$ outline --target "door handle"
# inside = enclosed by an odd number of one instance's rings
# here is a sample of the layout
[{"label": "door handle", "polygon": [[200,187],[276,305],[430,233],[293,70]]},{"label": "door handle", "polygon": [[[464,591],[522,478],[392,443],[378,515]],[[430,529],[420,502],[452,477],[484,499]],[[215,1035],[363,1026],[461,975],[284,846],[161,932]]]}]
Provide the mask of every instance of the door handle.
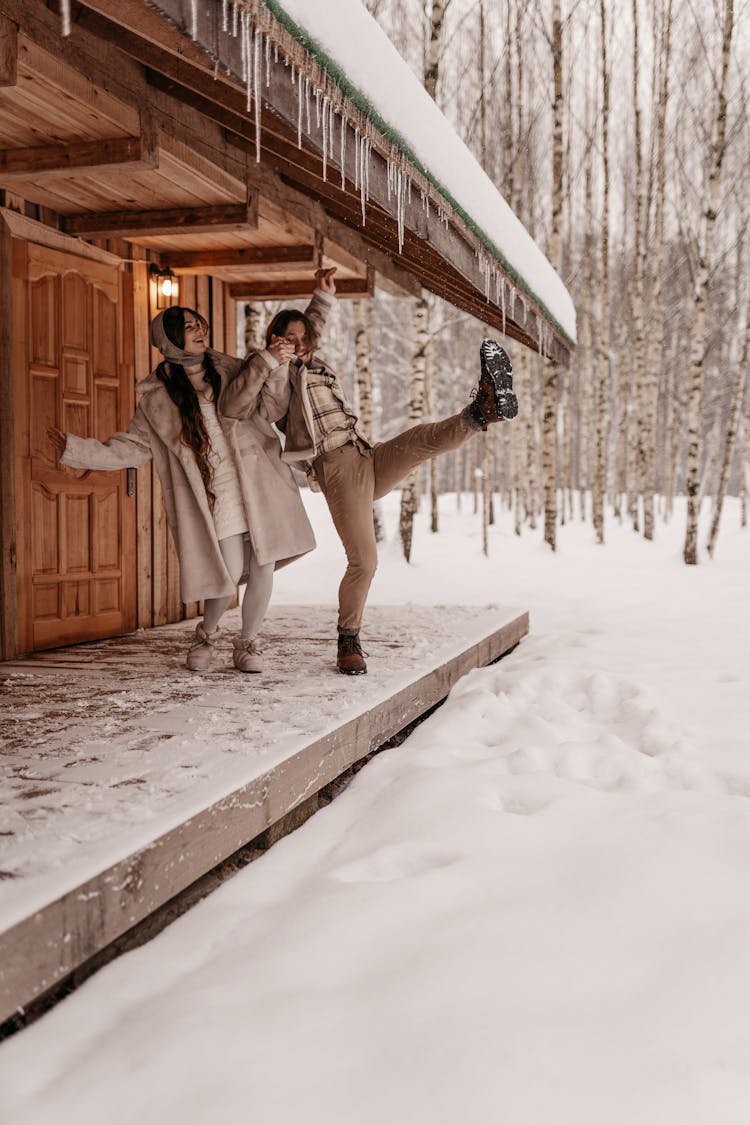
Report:
[{"label": "door handle", "polygon": [[135,495],[135,469],[132,467],[127,468],[126,487],[126,493],[129,498]]}]

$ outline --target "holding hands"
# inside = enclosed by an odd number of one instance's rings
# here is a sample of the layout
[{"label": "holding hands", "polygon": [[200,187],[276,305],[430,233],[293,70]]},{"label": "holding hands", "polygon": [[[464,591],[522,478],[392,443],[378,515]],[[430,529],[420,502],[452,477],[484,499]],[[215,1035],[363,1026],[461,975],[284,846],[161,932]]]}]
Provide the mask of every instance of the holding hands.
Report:
[{"label": "holding hands", "polygon": [[295,354],[295,347],[294,343],[281,336],[273,335],[267,349],[279,365],[289,362]]}]

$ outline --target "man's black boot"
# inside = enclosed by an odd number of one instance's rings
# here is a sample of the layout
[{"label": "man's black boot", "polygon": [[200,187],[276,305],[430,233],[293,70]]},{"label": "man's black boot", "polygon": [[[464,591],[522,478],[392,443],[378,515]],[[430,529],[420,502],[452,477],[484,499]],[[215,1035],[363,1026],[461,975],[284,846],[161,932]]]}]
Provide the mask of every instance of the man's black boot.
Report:
[{"label": "man's black boot", "polygon": [[482,429],[486,429],[488,424],[514,418],[518,412],[518,401],[512,389],[512,366],[506,351],[494,340],[485,338],[480,347],[480,363],[481,371],[479,383],[468,412],[473,422]]}]

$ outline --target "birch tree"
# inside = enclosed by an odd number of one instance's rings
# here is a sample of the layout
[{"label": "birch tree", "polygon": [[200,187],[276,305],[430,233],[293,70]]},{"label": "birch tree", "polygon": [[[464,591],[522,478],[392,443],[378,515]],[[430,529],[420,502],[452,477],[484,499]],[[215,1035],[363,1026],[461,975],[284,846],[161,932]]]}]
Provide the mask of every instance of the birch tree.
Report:
[{"label": "birch tree", "polygon": [[667,0],[666,7],[662,7],[662,17],[657,51],[658,65],[655,154],[656,168],[654,231],[652,254],[653,281],[650,305],[652,327],[648,340],[644,395],[643,533],[647,540],[653,540],[655,525],[655,484],[656,414],[659,385],[658,374],[665,351],[664,296],[666,180],[666,123],[669,98],[672,31],[672,0]]},{"label": "birch tree", "polygon": [[697,545],[699,510],[701,439],[703,384],[707,329],[707,314],[714,240],[722,168],[726,150],[727,90],[731,45],[734,27],[734,0],[725,0],[721,45],[719,73],[716,92],[716,108],[709,155],[709,168],[700,226],[696,284],[694,296],[690,348],[687,468],[686,472],[687,518],[683,557],[687,565],[698,565]]},{"label": "birch tree", "polygon": [[594,470],[592,490],[592,513],[597,543],[604,544],[604,499],[606,488],[607,456],[607,390],[610,358],[609,353],[609,198],[610,185],[609,166],[609,106],[610,84],[607,55],[607,37],[606,0],[599,0],[602,100],[601,125],[602,179],[602,190],[603,198],[600,243],[600,291],[599,346],[597,361],[596,406],[596,436]]},{"label": "birch tree", "polygon": [[713,556],[719,529],[725,495],[735,449],[735,442],[738,434],[748,379],[748,366],[750,362],[750,297],[747,305],[743,349],[738,371],[735,378],[724,442],[723,456],[716,493],[710,529],[706,545],[709,556]]},{"label": "birch tree", "polygon": [[[561,225],[563,198],[563,47],[561,0],[552,0],[552,28],[551,43],[553,70],[552,206],[552,219],[549,255],[552,265],[560,271],[562,254]],[[547,360],[544,370],[543,397],[543,456],[544,504],[544,538],[554,552],[556,548],[557,513],[557,420],[559,385],[557,364]]]}]

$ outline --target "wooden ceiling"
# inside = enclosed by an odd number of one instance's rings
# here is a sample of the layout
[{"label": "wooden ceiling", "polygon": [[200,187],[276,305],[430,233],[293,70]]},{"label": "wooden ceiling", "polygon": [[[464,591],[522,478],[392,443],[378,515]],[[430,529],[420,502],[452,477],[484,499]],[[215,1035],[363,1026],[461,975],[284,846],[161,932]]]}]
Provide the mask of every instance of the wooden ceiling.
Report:
[{"label": "wooden ceiling", "polygon": [[[399,294],[416,295],[423,285],[530,347],[539,348],[539,325],[544,324],[547,353],[566,363],[571,345],[531,298],[511,304],[514,280],[500,273],[504,302],[488,300],[477,266],[476,240],[454,215],[449,223],[412,206],[399,241],[398,217],[384,157],[376,150],[371,157],[369,198],[364,222],[359,188],[355,188],[353,128],[345,160],[345,184],[337,168],[322,169],[322,131],[314,125],[298,144],[298,102],[283,59],[267,61],[260,137],[237,73],[239,42],[229,39],[219,48],[227,56],[218,67],[200,38],[216,43],[216,27],[200,26],[197,43],[182,33],[183,0],[157,0],[161,13],[141,0],[88,0],[72,7],[72,34],[62,39],[58,14],[39,0],[0,0],[0,187],[43,208],[46,220],[69,234],[94,241],[122,239],[176,272],[212,274],[227,281],[237,299],[291,298],[309,293],[311,272],[319,265],[337,265],[337,288],[342,297],[372,294],[374,282]],[[198,4],[201,20],[210,18],[210,5]]]},{"label": "wooden ceiling", "polygon": [[[311,275],[319,265],[336,265],[341,296],[371,295],[375,276],[368,263],[321,234],[313,223],[288,211],[267,194],[247,185],[247,153],[238,150],[232,155],[223,139],[224,158],[217,162],[184,119],[183,109],[170,97],[156,95],[134,65],[125,59],[131,84],[111,83],[95,64],[93,36],[88,36],[89,57],[60,38],[58,16],[24,1],[24,19],[17,32],[8,28],[20,11],[0,11],[6,72],[0,83],[0,183],[10,201],[28,201],[44,208],[45,218],[69,235],[99,242],[120,239],[149,251],[149,258],[181,274],[210,274],[230,283],[234,297],[266,299],[309,295]],[[122,55],[114,74],[123,75]]]}]

